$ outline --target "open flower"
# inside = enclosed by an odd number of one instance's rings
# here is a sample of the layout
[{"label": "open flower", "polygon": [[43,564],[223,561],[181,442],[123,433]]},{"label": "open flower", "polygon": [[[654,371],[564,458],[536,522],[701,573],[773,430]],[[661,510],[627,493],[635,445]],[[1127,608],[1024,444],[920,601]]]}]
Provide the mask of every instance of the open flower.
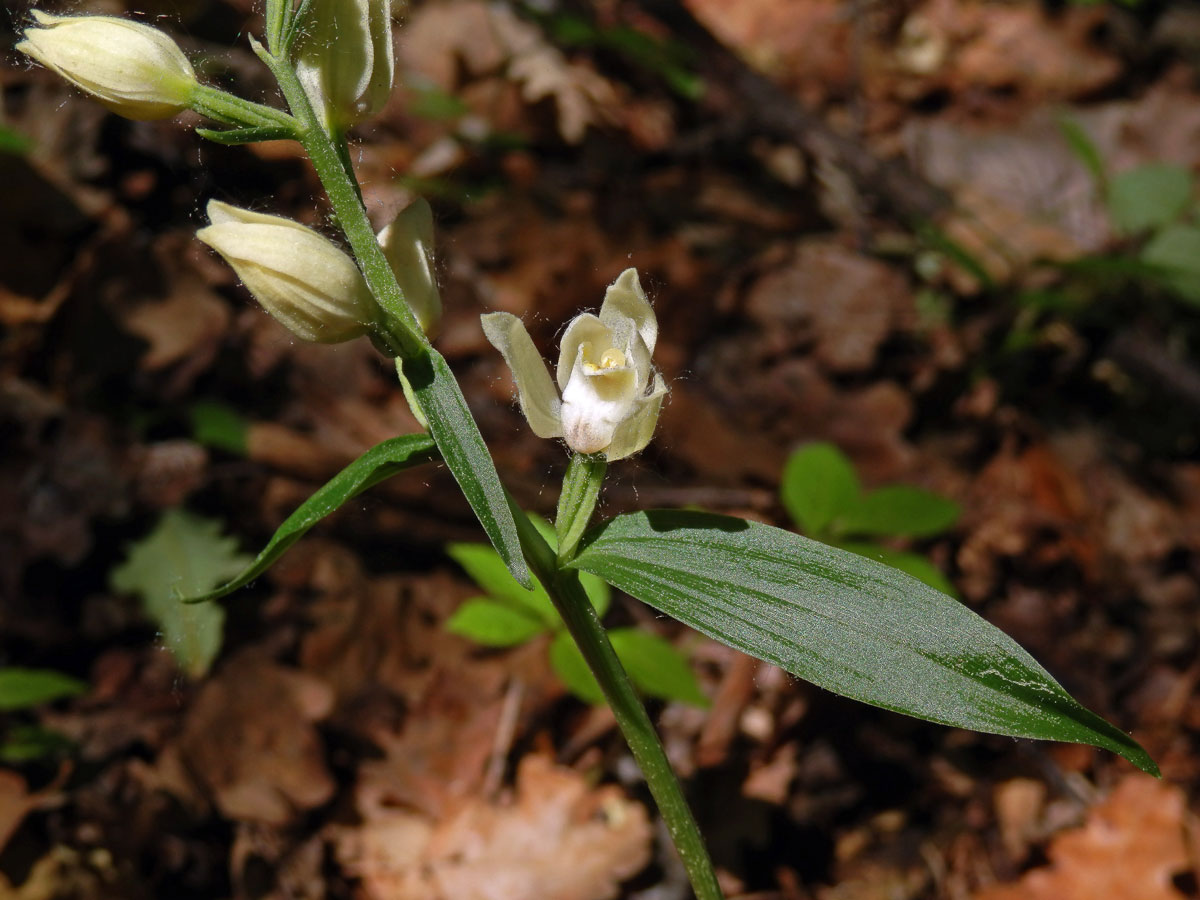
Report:
[{"label": "open flower", "polygon": [[275,318],[303,340],[325,343],[343,342],[367,333],[377,315],[377,306],[357,266],[350,257],[322,235],[290,219],[248,211],[212,199],[207,208],[211,225],[198,231],[196,236],[223,256],[257,300]]},{"label": "open flower", "polygon": [[385,104],[392,90],[395,64],[390,0],[319,0],[310,6],[306,26],[297,51],[296,72],[314,108],[331,131],[348,127],[378,112]]},{"label": "open flower", "polygon": [[562,437],[573,451],[587,454],[603,452],[611,462],[641,451],[653,435],[666,387],[661,375],[654,371],[650,361],[657,337],[657,320],[640,285],[635,268],[626,269],[608,289],[598,317],[585,312],[569,323],[560,345],[556,389],[545,364],[522,322],[512,314],[497,312],[481,316],[486,337],[503,355],[516,381],[520,405],[534,433],[543,438]]},{"label": "open flower", "polygon": [[167,35],[148,25],[112,16],[58,16],[36,10],[32,13],[37,25],[26,30],[16,49],[39,62],[93,96],[112,111],[131,119],[150,120],[170,117],[188,108],[197,82],[193,68],[181,49]]}]

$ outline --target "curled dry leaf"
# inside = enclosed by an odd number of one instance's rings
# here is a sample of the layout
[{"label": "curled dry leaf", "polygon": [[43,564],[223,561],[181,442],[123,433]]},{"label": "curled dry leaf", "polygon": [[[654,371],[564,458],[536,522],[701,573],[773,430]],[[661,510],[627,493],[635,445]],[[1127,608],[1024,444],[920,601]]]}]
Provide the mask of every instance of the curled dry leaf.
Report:
[{"label": "curled dry leaf", "polygon": [[520,764],[515,795],[507,804],[471,799],[437,821],[406,811],[386,810],[360,828],[344,828],[337,836],[338,856],[349,871],[361,878],[366,900],[508,900],[537,897],[541,900],[606,900],[617,896],[619,882],[637,873],[649,861],[651,830],[645,809],[612,785],[591,789],[583,777],[540,756],[527,756]]},{"label": "curled dry leaf", "polygon": [[244,655],[230,661],[200,691],[188,713],[178,750],[189,771],[199,780],[225,817],[282,826],[291,821],[296,814],[323,804],[332,796],[335,785],[323,759],[323,749],[313,724],[331,712],[334,693],[317,678],[254,656]]},{"label": "curled dry leaf", "polygon": [[1171,882],[1174,875],[1186,872],[1189,864],[1185,833],[1187,810],[1182,789],[1142,774],[1127,776],[1107,798],[1092,809],[1082,827],[1064,832],[1052,841],[1047,852],[1051,864],[1031,870],[1013,884],[992,886],[976,893],[973,900],[1092,900],[1099,897],[1133,900],[1183,900],[1184,896]]}]

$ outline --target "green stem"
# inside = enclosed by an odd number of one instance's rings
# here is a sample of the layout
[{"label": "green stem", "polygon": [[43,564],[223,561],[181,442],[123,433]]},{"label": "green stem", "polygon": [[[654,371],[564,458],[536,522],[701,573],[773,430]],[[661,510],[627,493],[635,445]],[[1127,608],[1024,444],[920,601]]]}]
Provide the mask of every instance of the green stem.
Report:
[{"label": "green stem", "polygon": [[574,558],[579,542],[592,516],[607,468],[607,461],[602,454],[573,454],[570,460],[561,490],[555,524],[558,547],[558,562],[562,564]]},{"label": "green stem", "polygon": [[386,328],[389,344],[396,346],[404,357],[427,355],[431,348],[408,304],[378,243],[353,179],[348,175],[336,142],[324,129],[294,71],[286,61],[273,56],[259,45],[255,49],[274,74],[289,106],[301,126],[298,138],[309,157],[326,191],[335,214],[373,295],[397,326]]},{"label": "green stem", "polygon": [[645,778],[690,879],[697,900],[722,900],[723,896],[701,834],[655,729],[578,578],[576,571],[560,568],[555,552],[510,497],[510,502],[527,561],[547,592],[603,691],[626,741]]}]

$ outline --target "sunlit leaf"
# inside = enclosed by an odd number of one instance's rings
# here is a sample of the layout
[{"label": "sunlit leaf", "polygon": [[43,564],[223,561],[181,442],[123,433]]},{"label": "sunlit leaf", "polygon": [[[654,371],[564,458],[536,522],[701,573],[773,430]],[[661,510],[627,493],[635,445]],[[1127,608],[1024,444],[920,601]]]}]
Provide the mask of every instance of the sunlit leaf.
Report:
[{"label": "sunlit leaf", "polygon": [[954,524],[960,513],[959,505],[936,493],[912,486],[895,485],[881,488],[858,497],[837,517],[836,527],[839,533],[849,535],[925,537],[942,533]]},{"label": "sunlit leaf", "polygon": [[546,631],[547,625],[531,615],[504,604],[483,598],[464,601],[446,623],[447,630],[484,646],[505,647],[521,644]]},{"label": "sunlit leaf", "polygon": [[709,707],[709,700],[700,688],[687,658],[669,642],[659,636],[638,628],[622,628],[609,631],[609,638],[617,655],[636,687],[649,696],[678,701],[701,707]]},{"label": "sunlit leaf", "polygon": [[799,526],[810,535],[823,535],[835,519],[859,499],[860,484],[851,463],[837,447],[828,443],[811,443],[793,452],[786,462],[781,482],[781,499],[786,509]]},{"label": "sunlit leaf", "polygon": [[1108,188],[1107,200],[1110,213],[1117,228],[1125,234],[1136,234],[1165,226],[1175,221],[1192,202],[1193,179],[1189,170],[1180,166],[1158,163],[1152,163],[1123,172],[1113,177]]},{"label": "sunlit leaf", "polygon": [[85,693],[88,688],[86,683],[58,671],[49,669],[35,669],[16,667],[0,668],[0,711],[11,711],[35,707],[61,699]]},{"label": "sunlit leaf", "polygon": [[611,584],[705,634],[839,694],[927,720],[991,733],[1092,744],[1118,753],[1143,770],[1158,774],[1152,758],[1130,737],[1078,704],[1030,655],[998,629],[952,598],[893,568],[777,528],[729,517],[696,512],[653,511],[619,516],[588,533],[571,566],[606,578]]}]

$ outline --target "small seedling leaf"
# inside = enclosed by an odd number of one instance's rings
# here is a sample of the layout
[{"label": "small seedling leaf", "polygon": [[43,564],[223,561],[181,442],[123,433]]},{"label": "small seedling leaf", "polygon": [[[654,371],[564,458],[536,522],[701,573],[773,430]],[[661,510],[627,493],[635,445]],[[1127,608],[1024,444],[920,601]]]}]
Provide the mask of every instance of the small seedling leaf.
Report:
[{"label": "small seedling leaf", "polygon": [[7,712],[32,708],[61,699],[85,693],[88,688],[86,683],[58,671],[47,669],[35,669],[16,667],[0,668],[0,711]]},{"label": "small seedling leaf", "polygon": [[841,534],[849,535],[911,537],[926,537],[944,532],[954,524],[960,513],[959,505],[936,493],[912,486],[896,485],[881,488],[858,497],[836,520],[836,530]]},{"label": "small seedling leaf", "polygon": [[546,631],[548,625],[533,616],[504,604],[483,598],[475,598],[464,602],[445,624],[449,631],[485,646],[496,647],[507,647],[521,644]]},{"label": "small seedling leaf", "polygon": [[807,533],[815,536],[825,534],[835,519],[847,510],[858,500],[861,489],[853,467],[845,455],[834,445],[827,443],[812,443],[798,449],[787,460],[782,477],[781,498],[785,507],[796,523]]},{"label": "small seedling leaf", "polygon": [[1158,268],[1160,281],[1183,299],[1195,304],[1200,304],[1200,227],[1184,225],[1169,226],[1153,237],[1143,249],[1141,256],[1142,261]]},{"label": "small seedling leaf", "polygon": [[704,708],[709,707],[709,701],[701,689],[686,657],[669,642],[658,636],[638,628],[623,628],[610,631],[609,636],[615,652],[637,688],[647,695],[669,700],[675,700]]},{"label": "small seedling leaf", "polygon": [[1174,165],[1155,163],[1137,167],[1114,176],[1109,185],[1107,198],[1109,210],[1115,225],[1124,234],[1136,234],[1160,228],[1175,222],[1192,201],[1193,179],[1188,169]]},{"label": "small seedling leaf", "polygon": [[585,702],[595,705],[603,705],[606,701],[599,685],[570,634],[564,630],[557,633],[549,648],[549,657],[552,668],[569,691]]},{"label": "small seedling leaf", "polygon": [[215,604],[191,605],[183,602],[185,597],[201,595],[245,567],[250,558],[239,553],[236,539],[222,534],[222,524],[176,508],[164,514],[153,531],[131,547],[126,562],[112,571],[110,580],[113,590],[140,595],[146,613],[161,629],[163,641],[183,671],[191,677],[200,677],[206,672],[220,651],[225,613],[223,608]]}]

